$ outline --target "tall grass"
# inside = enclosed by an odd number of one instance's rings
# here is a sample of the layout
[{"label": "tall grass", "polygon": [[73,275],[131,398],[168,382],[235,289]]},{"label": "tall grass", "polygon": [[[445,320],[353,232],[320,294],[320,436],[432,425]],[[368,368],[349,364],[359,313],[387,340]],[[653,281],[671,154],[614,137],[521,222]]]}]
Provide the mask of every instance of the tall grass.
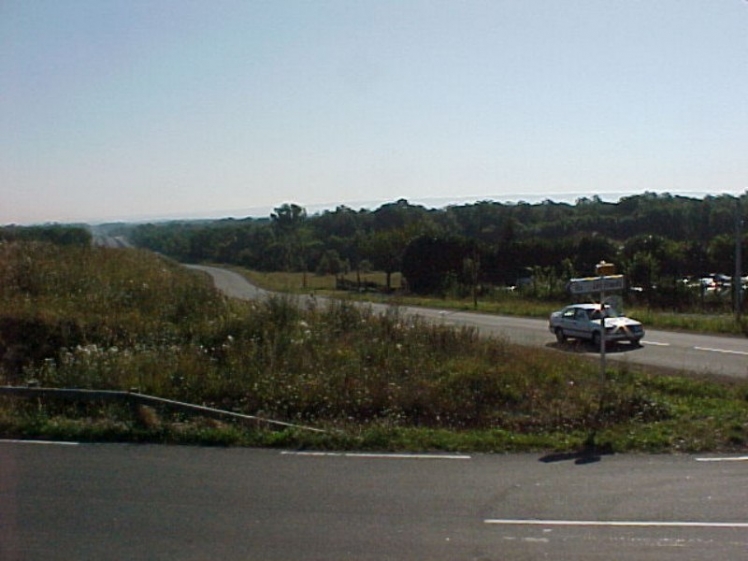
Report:
[{"label": "tall grass", "polygon": [[[483,339],[471,328],[456,329],[404,316],[394,305],[383,315],[349,301],[334,301],[329,305],[298,306],[293,297],[275,297],[259,302],[237,302],[221,297],[201,276],[153,254],[132,250],[58,248],[42,244],[7,244],[0,247],[0,355],[0,382],[14,383],[34,377],[43,386],[107,389],[138,389],[142,392],[275,419],[340,429],[332,441],[306,443],[321,446],[511,449],[526,447],[567,447],[583,441],[591,432],[614,440],[621,449],[700,449],[744,446],[748,424],[747,389],[743,384],[730,386],[636,373],[625,366],[609,370],[609,383],[601,389],[597,365],[584,359],[547,350],[518,347],[500,339]],[[69,418],[75,409],[45,410]],[[13,423],[0,413],[0,431]],[[282,436],[271,442],[289,444]]]},{"label": "tall grass", "polygon": [[25,365],[39,366],[39,362],[49,358],[56,367],[75,355],[90,361],[92,353],[102,357],[116,348],[131,353],[143,349],[159,349],[189,341],[195,332],[208,322],[225,306],[223,298],[199,278],[186,273],[180,266],[149,253],[133,250],[125,251],[103,248],[58,247],[48,243],[0,243],[0,348],[3,357],[0,365],[7,381],[18,376]]}]

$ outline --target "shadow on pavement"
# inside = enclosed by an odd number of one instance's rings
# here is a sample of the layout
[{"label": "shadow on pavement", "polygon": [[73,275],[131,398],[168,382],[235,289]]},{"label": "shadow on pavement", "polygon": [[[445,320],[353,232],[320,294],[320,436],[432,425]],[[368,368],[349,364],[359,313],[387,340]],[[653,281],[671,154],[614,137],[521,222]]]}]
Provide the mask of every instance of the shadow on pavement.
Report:
[{"label": "shadow on pavement", "polygon": [[539,461],[545,463],[554,463],[564,461],[573,461],[577,465],[584,465],[601,461],[603,455],[613,455],[615,452],[610,444],[596,445],[594,442],[594,434],[583,447],[577,451],[553,453],[541,457]]},{"label": "shadow on pavement", "polygon": [[[564,343],[553,342],[545,344],[547,348],[552,348],[566,352],[575,353],[598,353],[601,351],[590,342],[571,340]],[[621,343],[613,342],[606,345],[606,353],[611,354],[627,353],[641,349],[642,345],[636,345],[628,343]]]}]

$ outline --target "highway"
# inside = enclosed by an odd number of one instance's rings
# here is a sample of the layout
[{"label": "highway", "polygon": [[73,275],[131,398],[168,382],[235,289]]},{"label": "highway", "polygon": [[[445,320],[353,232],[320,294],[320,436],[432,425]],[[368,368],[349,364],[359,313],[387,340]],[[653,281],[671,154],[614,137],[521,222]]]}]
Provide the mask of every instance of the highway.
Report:
[{"label": "highway", "polygon": [[[633,347],[627,344],[618,344],[606,353],[608,360],[639,365],[666,368],[678,372],[715,375],[743,379],[748,378],[748,338],[652,330],[645,326],[646,334],[641,347]],[[519,344],[549,348],[568,353],[580,353],[594,357],[599,353],[588,344],[557,344],[554,335],[549,332],[547,320],[534,319],[425,308],[400,307],[403,314],[412,314],[450,325],[475,327],[483,334],[502,337]],[[211,275],[217,288],[236,298],[254,299],[269,294],[248,283],[240,274],[220,268],[203,266],[191,266]],[[384,310],[387,306],[372,304],[373,309]]]},{"label": "highway", "polygon": [[470,560],[514,560],[727,561],[746,558],[748,550],[748,506],[742,489],[748,475],[748,458],[726,457],[612,455],[599,457],[512,455],[422,456],[310,453],[293,451],[112,444],[19,443],[0,440],[0,558],[5,561],[201,560]]}]

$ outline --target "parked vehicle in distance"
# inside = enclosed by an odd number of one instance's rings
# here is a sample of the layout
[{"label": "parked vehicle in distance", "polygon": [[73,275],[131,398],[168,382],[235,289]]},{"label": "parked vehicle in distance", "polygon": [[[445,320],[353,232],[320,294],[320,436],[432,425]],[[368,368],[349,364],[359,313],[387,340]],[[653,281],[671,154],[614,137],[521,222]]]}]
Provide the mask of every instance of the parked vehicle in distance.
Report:
[{"label": "parked vehicle in distance", "polygon": [[612,342],[627,341],[634,345],[638,345],[644,334],[643,326],[639,321],[620,315],[615,309],[608,305],[603,308],[600,304],[587,303],[583,304],[573,304],[552,313],[549,319],[549,330],[555,334],[557,341],[561,343],[570,338],[588,340],[599,349],[601,340],[601,320],[604,319],[606,342]]}]

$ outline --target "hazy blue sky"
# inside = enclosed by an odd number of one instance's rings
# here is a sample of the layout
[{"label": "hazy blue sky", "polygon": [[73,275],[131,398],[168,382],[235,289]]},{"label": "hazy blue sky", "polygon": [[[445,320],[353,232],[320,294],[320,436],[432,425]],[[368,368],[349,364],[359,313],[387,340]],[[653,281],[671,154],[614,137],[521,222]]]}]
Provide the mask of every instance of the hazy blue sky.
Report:
[{"label": "hazy blue sky", "polygon": [[372,1],[0,0],[0,223],[233,214],[293,202],[307,207],[389,201],[570,199],[598,194],[605,199],[646,191],[701,194],[742,193],[748,188],[748,2],[741,0],[608,0]]}]

